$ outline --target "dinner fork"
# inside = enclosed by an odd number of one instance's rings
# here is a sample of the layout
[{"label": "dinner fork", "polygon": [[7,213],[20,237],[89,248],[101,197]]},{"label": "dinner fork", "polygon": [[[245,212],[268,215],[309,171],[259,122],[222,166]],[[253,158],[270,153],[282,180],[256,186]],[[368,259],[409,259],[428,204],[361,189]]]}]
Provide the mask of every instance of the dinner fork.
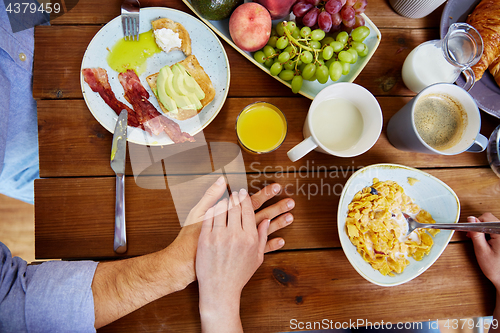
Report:
[{"label": "dinner fork", "polygon": [[469,231],[479,232],[493,234],[500,234],[500,221],[488,222],[462,223],[442,223],[428,224],[420,223],[415,220],[407,214],[403,213],[405,218],[408,223],[408,230],[407,235],[409,235],[414,229],[419,228],[441,229],[446,230]]},{"label": "dinner fork", "polygon": [[121,13],[123,32],[125,40],[139,40],[139,32],[140,22],[139,18],[140,12],[140,4],[138,0],[123,0],[121,8]]}]

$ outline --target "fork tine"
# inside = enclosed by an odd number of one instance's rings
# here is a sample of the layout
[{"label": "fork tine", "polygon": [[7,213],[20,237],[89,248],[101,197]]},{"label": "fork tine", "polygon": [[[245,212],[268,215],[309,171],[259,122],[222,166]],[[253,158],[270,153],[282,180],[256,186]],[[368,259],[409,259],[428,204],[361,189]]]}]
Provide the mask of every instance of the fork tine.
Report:
[{"label": "fork tine", "polygon": [[131,40],[136,40],[134,39],[135,31],[135,24],[134,20],[135,21],[133,17],[131,17],[129,21],[130,25],[130,29],[129,33]]},{"label": "fork tine", "polygon": [[131,38],[132,40],[136,40],[136,21],[135,17],[131,17],[131,27],[130,32]]},{"label": "fork tine", "polygon": [[133,19],[132,17],[128,17],[128,21],[127,19],[128,25],[128,31],[127,29],[128,40],[134,40],[134,28]]},{"label": "fork tine", "polygon": [[129,29],[128,31],[129,27],[128,29],[129,24],[128,22],[129,20],[127,16],[125,19],[125,40],[128,40],[129,38]]},{"label": "fork tine", "polygon": [[122,26],[124,38],[126,39],[127,35],[126,24],[127,19],[126,17],[122,15]]},{"label": "fork tine", "polygon": [[133,19],[134,18],[130,17],[128,19],[128,34],[129,40],[134,40],[134,28]]},{"label": "fork tine", "polygon": [[136,40],[139,41],[139,36],[140,24],[139,17],[135,17],[134,22],[135,26],[135,30]]},{"label": "fork tine", "polygon": [[129,40],[130,38],[130,18],[128,17],[124,17],[124,36],[125,40]]}]

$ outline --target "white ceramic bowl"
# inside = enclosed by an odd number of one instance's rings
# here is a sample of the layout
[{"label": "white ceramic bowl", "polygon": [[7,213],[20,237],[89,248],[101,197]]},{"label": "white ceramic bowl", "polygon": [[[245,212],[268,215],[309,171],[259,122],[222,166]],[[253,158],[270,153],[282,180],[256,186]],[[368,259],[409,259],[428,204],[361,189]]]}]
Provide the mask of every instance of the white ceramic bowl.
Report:
[{"label": "white ceramic bowl", "polygon": [[[417,169],[395,164],[376,164],[361,169],[352,175],[346,183],[341,196],[338,209],[337,220],[339,236],[344,253],[356,271],[367,280],[377,285],[384,286],[396,286],[407,282],[417,277],[430,267],[439,257],[446,247],[454,232],[442,230],[433,238],[434,243],[429,254],[420,261],[409,258],[410,263],[403,272],[393,277],[382,275],[379,271],[372,268],[370,264],[363,260],[356,248],[351,242],[345,230],[345,220],[348,210],[348,206],[356,193],[365,187],[372,185],[373,178],[377,178],[381,181],[390,180],[396,181],[404,190],[407,195],[412,198],[419,207],[429,212],[437,223],[457,223],[460,215],[460,206],[459,199],[451,188],[442,181],[431,175]],[[408,177],[419,180],[413,185],[409,184]]]}]

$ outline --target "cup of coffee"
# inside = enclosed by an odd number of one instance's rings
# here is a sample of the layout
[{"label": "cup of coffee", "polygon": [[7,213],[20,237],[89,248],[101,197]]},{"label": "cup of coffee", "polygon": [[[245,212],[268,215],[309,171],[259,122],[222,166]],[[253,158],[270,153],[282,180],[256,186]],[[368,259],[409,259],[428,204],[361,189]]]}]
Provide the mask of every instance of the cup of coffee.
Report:
[{"label": "cup of coffee", "polygon": [[462,88],[453,84],[443,83],[438,83],[424,89],[393,116],[388,123],[387,131],[388,139],[393,146],[401,150],[444,155],[455,155],[465,151],[474,152],[482,152],[487,148],[488,139],[479,133],[481,125],[480,113],[476,103],[469,93]]},{"label": "cup of coffee", "polygon": [[310,106],[303,129],[304,140],[286,153],[291,161],[296,161],[313,150],[323,153],[341,157],[350,157],[359,155],[365,152],[373,146],[380,136],[383,120],[381,109],[377,100],[370,92],[361,86],[353,83],[336,83],[325,88],[316,95]]}]

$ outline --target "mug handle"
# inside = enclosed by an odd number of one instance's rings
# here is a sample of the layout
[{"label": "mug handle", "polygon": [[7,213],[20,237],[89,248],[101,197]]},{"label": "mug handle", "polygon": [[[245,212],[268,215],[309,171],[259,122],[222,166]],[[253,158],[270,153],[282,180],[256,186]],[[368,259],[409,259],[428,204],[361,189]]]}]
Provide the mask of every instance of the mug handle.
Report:
[{"label": "mug handle", "polygon": [[304,140],[300,143],[288,151],[287,154],[289,158],[292,162],[294,162],[298,160],[314,149],[318,146],[314,140],[312,136],[310,136]]},{"label": "mug handle", "polygon": [[481,134],[478,134],[473,145],[468,149],[466,150],[469,152],[482,152],[487,148],[488,142],[489,141],[486,137]]}]

